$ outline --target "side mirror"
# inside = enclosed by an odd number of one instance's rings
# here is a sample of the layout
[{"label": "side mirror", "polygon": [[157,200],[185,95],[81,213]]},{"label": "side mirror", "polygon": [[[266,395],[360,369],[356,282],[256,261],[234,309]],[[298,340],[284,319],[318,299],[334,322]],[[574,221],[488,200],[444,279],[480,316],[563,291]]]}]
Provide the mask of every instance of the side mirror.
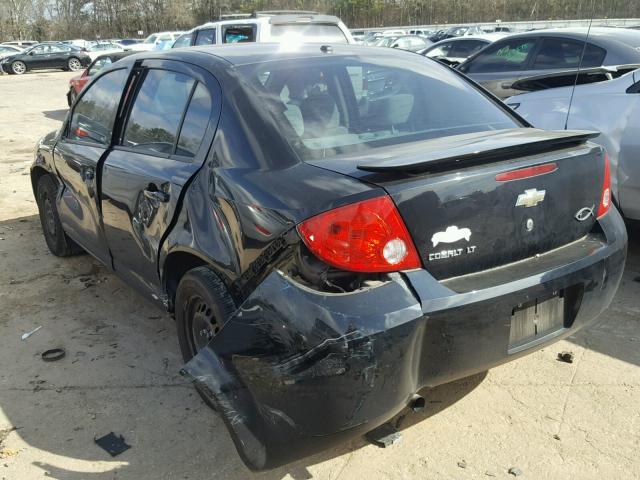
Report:
[{"label": "side mirror", "polygon": [[28,52],[29,57],[30,56],[33,56],[34,55],[34,51],[32,51]]},{"label": "side mirror", "polygon": [[393,46],[392,44],[392,48],[397,48],[400,46],[398,44],[394,44]]}]

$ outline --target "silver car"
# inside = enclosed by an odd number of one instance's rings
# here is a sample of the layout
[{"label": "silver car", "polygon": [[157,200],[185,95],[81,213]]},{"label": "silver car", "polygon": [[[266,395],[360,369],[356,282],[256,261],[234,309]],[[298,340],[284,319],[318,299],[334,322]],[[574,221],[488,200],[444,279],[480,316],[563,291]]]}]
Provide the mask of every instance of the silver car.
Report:
[{"label": "silver car", "polygon": [[[606,148],[611,162],[611,179],[613,196],[624,216],[631,219],[640,220],[640,70],[633,70],[619,77],[595,83],[579,85],[575,88],[568,119],[567,114],[573,86],[546,89],[511,97],[506,102],[535,127],[555,130],[566,129],[591,130],[600,132],[599,136],[593,140]],[[616,76],[614,70],[608,77]]]},{"label": "silver car", "polygon": [[[577,69],[579,63],[587,33],[587,28],[565,28],[534,31],[510,36],[495,42],[489,47],[470,57],[457,68],[500,98],[505,98],[522,93],[512,88],[514,82],[522,78],[558,71]],[[640,63],[640,31],[618,28],[602,28],[591,28],[582,63],[582,68]]]}]

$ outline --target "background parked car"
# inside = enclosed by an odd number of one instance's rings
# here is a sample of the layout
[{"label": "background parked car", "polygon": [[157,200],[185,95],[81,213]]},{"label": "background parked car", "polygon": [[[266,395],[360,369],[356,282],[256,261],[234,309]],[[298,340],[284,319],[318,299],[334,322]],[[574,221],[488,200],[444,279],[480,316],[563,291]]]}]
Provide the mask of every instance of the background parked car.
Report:
[{"label": "background parked car", "polygon": [[130,49],[134,51],[147,51],[160,49],[161,50],[171,48],[174,42],[183,32],[174,31],[172,32],[160,32],[151,34],[141,43],[130,44]]},{"label": "background parked car", "polygon": [[31,40],[16,40],[18,41],[13,41],[3,42],[2,45],[6,45],[15,46],[22,49],[26,49],[27,48],[38,44],[39,42]]},{"label": "background parked car", "polygon": [[105,42],[100,42],[102,43],[97,43],[87,49],[87,53],[90,57],[93,60],[106,53],[121,52],[125,50],[125,48],[117,43]]},{"label": "background parked car", "polygon": [[429,39],[433,42],[437,42],[446,39],[455,37],[475,35],[480,35],[484,33],[480,27],[476,25],[472,26],[455,26],[445,30],[441,30],[437,32],[431,37]]},{"label": "background parked car", "polygon": [[137,44],[141,43],[144,41],[141,39],[120,39],[114,42],[120,45],[126,50],[130,49],[131,46]]},{"label": "background parked car", "polygon": [[[459,66],[459,70],[481,84],[501,99],[521,93],[513,88],[513,83],[521,78],[536,75],[577,68],[582,54],[587,32],[586,28],[559,29],[541,30],[512,35],[497,41],[485,49],[470,57]],[[589,37],[582,64],[583,68],[640,63],[640,32],[626,29],[604,28],[592,28]]]},{"label": "background parked car", "polygon": [[78,95],[91,78],[104,67],[112,64],[113,63],[134,53],[130,51],[122,51],[120,52],[112,52],[107,54],[103,54],[99,56],[85,69],[81,75],[73,77],[69,82],[69,90],[67,93],[67,102],[70,107],[73,104]]},{"label": "background parked car", "polygon": [[78,71],[87,66],[91,63],[91,58],[84,52],[77,48],[57,42],[50,43],[42,43],[18,53],[6,57],[0,62],[0,66],[4,72],[12,74],[22,74],[29,70],[38,69],[60,69],[74,71]]},{"label": "background parked car", "polygon": [[459,65],[472,55],[489,45],[494,41],[504,37],[504,35],[498,34],[487,34],[480,36],[469,36],[459,37],[443,40],[432,45],[418,52],[426,57],[433,58],[451,66]]},{"label": "background parked car", "polygon": [[407,35],[395,38],[387,45],[379,45],[382,46],[387,46],[391,48],[398,48],[403,50],[414,51],[424,50],[424,49],[432,44],[432,42],[426,38],[416,35]]},{"label": "background parked car", "polygon": [[255,16],[251,18],[228,20],[207,23],[197,27],[179,37],[171,48],[216,44],[256,42],[278,42],[293,43],[297,42],[314,43],[355,43],[351,33],[338,17],[305,13],[295,14],[289,12],[282,14],[256,12]]},{"label": "background parked car", "polygon": [[22,49],[18,47],[10,45],[0,45],[0,59],[4,58],[8,56],[16,54],[22,52]]},{"label": "background parked car", "polygon": [[[623,214],[628,218],[640,221],[640,70],[633,70],[617,78],[577,86],[573,95],[569,117],[567,121],[567,113],[573,87],[552,88],[519,95],[508,99],[507,103],[532,124],[537,127],[547,129],[564,129],[567,122],[567,128],[596,131],[601,134],[593,140],[606,148],[611,162],[612,193]],[[616,72],[609,72],[599,78],[603,79],[610,78]],[[575,77],[572,71],[568,77]]]}]

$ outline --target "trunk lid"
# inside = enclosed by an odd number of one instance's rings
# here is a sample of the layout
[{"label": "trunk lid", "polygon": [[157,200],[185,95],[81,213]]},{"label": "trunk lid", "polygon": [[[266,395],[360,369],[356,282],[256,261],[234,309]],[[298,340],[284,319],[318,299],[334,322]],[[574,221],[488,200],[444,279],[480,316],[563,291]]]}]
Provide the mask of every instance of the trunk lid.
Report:
[{"label": "trunk lid", "polygon": [[[317,166],[336,171],[384,188],[393,199],[413,239],[424,266],[436,279],[445,279],[497,267],[560,247],[585,236],[593,227],[604,180],[604,152],[599,146],[585,142],[594,134],[574,131],[549,132],[533,129],[516,129],[478,134],[460,135],[375,150],[373,155],[363,158],[363,154],[343,156],[310,162]],[[523,172],[524,178],[504,179],[502,174],[532,167],[543,166],[545,173],[532,176],[530,171]]]}]

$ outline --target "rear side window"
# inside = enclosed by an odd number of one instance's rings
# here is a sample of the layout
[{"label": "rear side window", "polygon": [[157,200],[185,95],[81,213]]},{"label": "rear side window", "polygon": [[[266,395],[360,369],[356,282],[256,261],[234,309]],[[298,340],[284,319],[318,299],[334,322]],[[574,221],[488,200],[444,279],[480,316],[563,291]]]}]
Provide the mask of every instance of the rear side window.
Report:
[{"label": "rear side window", "polygon": [[484,73],[523,70],[526,66],[531,53],[537,41],[532,38],[526,38],[507,41],[492,45],[482,52],[460,70],[470,73]]},{"label": "rear side window", "polygon": [[203,84],[199,83],[194,92],[185,115],[178,142],[176,154],[191,157],[195,156],[199,148],[208,125],[212,107],[212,100],[207,89]]},{"label": "rear side window", "polygon": [[223,33],[223,43],[238,43],[255,42],[255,27],[252,25],[247,25],[245,26],[229,26],[224,28]]},{"label": "rear side window", "polygon": [[606,50],[591,44],[587,44],[586,49],[583,42],[579,42],[558,38],[544,38],[535,58],[532,69],[574,68],[579,66],[583,50],[585,50],[582,67],[597,67],[601,65],[606,55]]},{"label": "rear side window", "polygon": [[183,114],[195,83],[193,79],[183,74],[170,71],[152,69],[148,71],[134,101],[126,126],[123,141],[123,146],[151,154],[173,155]]},{"label": "rear side window", "polygon": [[107,73],[95,81],[76,104],[73,112],[67,137],[72,140],[87,141],[105,146],[110,144],[115,120],[119,103],[128,75],[126,70],[116,70]]},{"label": "rear side window", "polygon": [[[383,64],[373,61],[363,62],[347,57],[302,60],[297,62],[270,62],[263,64],[241,66],[241,71],[249,78],[256,91],[247,94],[257,97],[257,102],[273,120],[265,120],[280,127],[282,133],[303,160],[323,159],[350,152],[365,152],[380,147],[461,134],[519,127],[511,116],[453,72],[432,62],[415,61],[409,56],[400,58],[385,58]],[[260,80],[267,69],[270,73],[263,86]]]},{"label": "rear side window", "polygon": [[332,24],[294,23],[296,24],[277,24],[271,26],[271,36],[275,39],[279,41],[287,39],[296,40],[303,40],[308,43],[347,43],[346,37],[338,25]]},{"label": "rear side window", "polygon": [[196,38],[195,45],[208,45],[215,44],[215,29],[204,29],[198,31]]}]

